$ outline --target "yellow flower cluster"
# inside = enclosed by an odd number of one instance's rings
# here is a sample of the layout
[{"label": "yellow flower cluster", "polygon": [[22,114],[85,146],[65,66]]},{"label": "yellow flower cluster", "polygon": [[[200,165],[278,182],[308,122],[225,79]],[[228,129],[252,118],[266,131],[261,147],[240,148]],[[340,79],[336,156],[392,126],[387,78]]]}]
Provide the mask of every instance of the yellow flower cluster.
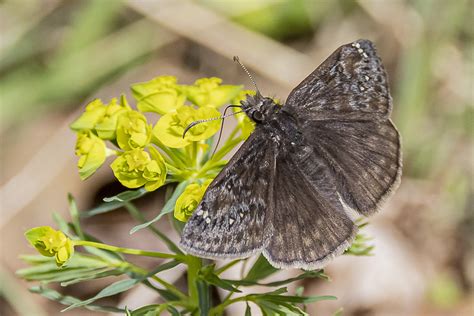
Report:
[{"label": "yellow flower cluster", "polygon": [[[165,183],[186,181],[190,184],[176,202],[175,216],[181,220],[186,220],[200,201],[208,184],[222,166],[222,162],[212,160],[209,152],[212,147],[211,138],[219,131],[221,120],[207,120],[220,117],[219,108],[227,104],[238,104],[252,91],[243,91],[241,86],[223,84],[220,78],[202,78],[189,85],[178,84],[176,77],[170,76],[160,76],[149,81],[132,85],[131,90],[136,103],[136,109],[132,108],[123,94],[119,100],[114,98],[107,104],[98,99],[94,100],[88,104],[81,116],[69,126],[77,133],[76,154],[79,158],[78,163],[79,175],[84,181],[98,170],[109,156],[116,156],[110,166],[115,176],[121,184],[128,188],[138,188],[143,187],[148,191],[154,191]],[[245,114],[237,114],[239,137],[233,140],[233,144],[248,137],[254,128],[253,124]],[[186,128],[195,121],[205,121],[190,128],[183,137]],[[153,119],[155,123],[148,123]]]}]

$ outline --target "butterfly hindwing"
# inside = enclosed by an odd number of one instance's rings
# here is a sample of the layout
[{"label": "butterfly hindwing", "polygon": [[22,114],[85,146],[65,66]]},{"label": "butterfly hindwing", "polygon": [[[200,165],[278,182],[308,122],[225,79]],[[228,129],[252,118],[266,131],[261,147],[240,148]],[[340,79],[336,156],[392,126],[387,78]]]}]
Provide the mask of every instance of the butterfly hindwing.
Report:
[{"label": "butterfly hindwing", "polygon": [[357,227],[345,212],[336,192],[336,180],[324,160],[310,147],[303,144],[285,144],[285,147],[295,147],[291,150],[288,150],[278,156],[274,186],[274,195],[275,211],[273,215],[274,232],[270,242],[263,252],[266,257],[273,266],[281,268],[292,268],[314,269],[321,268],[328,260],[341,253],[349,247],[357,231]]},{"label": "butterfly hindwing", "polygon": [[373,43],[367,40],[359,40],[352,43],[341,46],[291,92],[287,99],[285,106],[287,111],[291,113],[302,122],[322,120],[332,120],[336,119],[347,120],[388,119],[392,108],[392,101],[389,91],[387,76],[381,61],[377,55]]},{"label": "butterfly hindwing", "polygon": [[265,133],[257,129],[241,147],[224,168],[209,186],[202,200],[184,228],[180,244],[189,253],[203,257],[212,258],[224,257],[228,258],[248,256],[262,249],[266,244],[272,231],[271,216],[272,208],[272,187],[276,152],[273,144]]},{"label": "butterfly hindwing", "polygon": [[337,190],[347,205],[365,216],[370,215],[376,211],[384,200],[386,200],[399,184],[401,173],[401,146],[398,132],[389,119],[385,121],[331,121],[319,122],[304,130],[308,140],[325,158],[337,177]]}]

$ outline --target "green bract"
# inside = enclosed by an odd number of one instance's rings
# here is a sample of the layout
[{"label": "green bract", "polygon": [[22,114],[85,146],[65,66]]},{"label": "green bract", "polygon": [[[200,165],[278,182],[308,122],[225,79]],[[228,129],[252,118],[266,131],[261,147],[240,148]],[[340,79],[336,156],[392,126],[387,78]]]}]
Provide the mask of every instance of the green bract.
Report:
[{"label": "green bract", "polygon": [[202,185],[194,183],[187,186],[183,193],[179,197],[176,202],[174,210],[174,217],[182,222],[186,222],[192,214],[201,200],[207,188],[212,181],[213,180],[206,180]]},{"label": "green bract", "polygon": [[81,179],[84,180],[93,174],[104,162],[106,158],[106,146],[103,140],[102,140],[90,131],[84,131],[77,134],[77,139],[75,149],[75,153],[79,158],[77,165],[79,169],[79,174]]},{"label": "green bract", "polygon": [[174,148],[182,148],[194,141],[199,141],[207,139],[216,133],[220,127],[220,121],[216,120],[199,124],[191,128],[187,133],[185,138],[183,138],[183,134],[186,127],[194,121],[219,117],[220,113],[213,107],[202,107],[198,109],[188,106],[184,106],[161,117],[160,119],[153,129],[153,135],[161,141],[166,146]]},{"label": "green bract", "polygon": [[111,166],[115,176],[120,182],[120,183],[129,188],[137,188],[144,185],[147,191],[154,191],[162,185],[164,184],[166,178],[167,170],[164,160],[160,153],[154,148],[150,146],[148,149],[150,150],[150,154],[142,149],[141,148],[135,149],[125,152],[115,159]]},{"label": "green bract", "polygon": [[63,233],[61,231],[57,231],[52,228],[48,226],[43,226],[30,229],[25,234],[25,236],[31,245],[32,245],[44,256],[51,257],[55,257],[56,263],[59,268],[64,265],[74,253],[74,249],[72,241]]},{"label": "green bract", "polygon": [[95,126],[96,131],[98,136],[102,139],[107,140],[112,140],[116,138],[116,131],[118,119],[121,114],[131,109],[128,103],[123,95],[122,95],[120,104],[118,104],[116,98],[112,99],[110,103],[106,106],[106,110],[104,115]]},{"label": "green bract", "polygon": [[116,132],[117,134],[117,142],[120,148],[124,150],[128,150],[145,147],[150,141],[151,137],[151,125],[148,125],[147,121],[144,115],[136,111],[130,110],[120,115],[118,119]]},{"label": "green bract", "polygon": [[122,96],[120,104],[116,103],[118,99],[114,98],[105,106],[100,99],[95,99],[87,105],[84,113],[75,121],[70,126],[70,128],[75,131],[85,131],[92,130],[101,138],[105,140],[111,140],[115,139],[115,134],[117,121],[120,114],[130,109],[124,96]]},{"label": "green bract", "polygon": [[95,99],[89,103],[86,107],[86,109],[83,114],[70,125],[71,129],[76,131],[87,130],[91,130],[95,127],[96,123],[100,121],[105,114],[106,110],[105,106],[100,99]]},{"label": "green bract", "polygon": [[143,112],[153,112],[161,114],[165,114],[184,105],[186,98],[177,84],[177,80],[176,77],[170,76],[159,76],[147,82],[135,84],[131,87],[133,95],[137,101],[137,108]]},{"label": "green bract", "polygon": [[221,85],[222,79],[214,77],[210,78],[203,78],[195,81],[194,86],[187,86],[185,89],[187,97],[190,101],[199,106],[211,106],[217,108],[225,104],[227,104],[238,95],[241,90],[241,86],[229,85]]}]

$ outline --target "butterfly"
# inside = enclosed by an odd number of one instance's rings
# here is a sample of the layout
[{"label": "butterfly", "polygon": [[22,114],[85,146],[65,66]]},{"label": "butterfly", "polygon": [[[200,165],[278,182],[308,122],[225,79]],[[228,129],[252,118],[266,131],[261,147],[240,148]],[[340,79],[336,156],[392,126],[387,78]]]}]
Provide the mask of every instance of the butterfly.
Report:
[{"label": "butterfly", "polygon": [[357,227],[350,214],[353,210],[365,217],[374,214],[392,194],[400,182],[402,163],[400,136],[390,117],[392,105],[387,76],[373,43],[367,40],[358,40],[340,47],[331,55],[292,91],[283,106],[258,93],[241,102],[243,110],[256,125],[254,131],[209,186],[202,200],[183,229],[180,245],[188,253],[207,258],[244,258],[261,252],[275,268],[299,268],[310,270],[323,267],[333,258],[343,253],[351,244],[357,234]]}]

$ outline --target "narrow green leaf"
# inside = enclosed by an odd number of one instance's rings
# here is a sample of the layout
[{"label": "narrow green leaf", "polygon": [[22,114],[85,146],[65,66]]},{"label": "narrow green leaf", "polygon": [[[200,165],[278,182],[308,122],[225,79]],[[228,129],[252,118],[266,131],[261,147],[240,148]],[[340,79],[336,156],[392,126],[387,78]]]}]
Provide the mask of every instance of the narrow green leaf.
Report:
[{"label": "narrow green leaf", "polygon": [[245,316],[251,316],[251,309],[247,301],[246,304]]},{"label": "narrow green leaf", "polygon": [[267,295],[263,294],[265,295],[261,295],[261,297],[268,301],[279,302],[301,303],[311,303],[324,300],[334,300],[338,299],[334,296],[311,296],[307,297],[297,296],[273,295]]},{"label": "narrow green leaf", "polygon": [[62,217],[59,213],[55,212],[52,214],[53,218],[53,219],[57,225],[59,229],[59,230],[68,235],[70,235],[70,232],[68,224]]},{"label": "narrow green leaf", "polygon": [[150,315],[147,313],[151,313],[152,316],[154,311],[155,312],[159,309],[161,305],[159,304],[153,304],[151,305],[146,305],[132,311],[131,314],[133,316],[141,316]]},{"label": "narrow green leaf", "polygon": [[91,269],[91,270],[103,268],[108,267],[108,264],[101,260],[93,257],[83,255],[77,252],[68,262],[66,266],[59,268],[56,266],[54,258],[44,258],[47,260],[40,261],[36,261],[36,264],[30,267],[18,270],[16,273],[20,276],[27,279],[36,275],[39,276],[46,273],[55,273],[59,274],[62,273],[66,273],[71,270],[78,269]]},{"label": "narrow green leaf", "polygon": [[79,212],[74,198],[71,193],[68,193],[68,200],[69,210],[72,220],[72,224],[77,235],[82,239],[84,239],[84,235],[81,228],[79,218]]},{"label": "narrow green leaf", "polygon": [[263,255],[260,255],[259,257],[250,270],[247,274],[243,281],[257,281],[267,277],[272,274],[278,271],[278,269],[270,265],[270,264]]},{"label": "narrow green leaf", "polygon": [[[149,225],[147,228],[152,232],[166,244],[169,250],[181,255],[183,254],[183,253],[175,243],[164,234],[155,227],[153,225]],[[130,215],[135,219],[143,223],[147,222],[146,221],[142,214],[132,203],[126,201],[125,206]]]},{"label": "narrow green leaf", "polygon": [[[179,311],[174,307],[170,305],[167,306],[167,311],[171,313],[172,316],[179,316],[181,315]],[[207,314],[205,315],[207,316]]]},{"label": "narrow green leaf", "polygon": [[130,234],[132,234],[142,229],[147,227],[157,221],[163,216],[168,213],[172,212],[174,209],[174,207],[178,198],[184,191],[188,183],[188,181],[184,181],[180,183],[179,183],[170,198],[165,204],[163,208],[159,214],[153,219],[145,223],[136,226],[131,229]]},{"label": "narrow green leaf", "polygon": [[169,301],[175,301],[180,300],[180,297],[168,290],[155,287],[155,285],[154,285],[147,280],[144,280],[143,283],[144,285],[160,294],[160,295],[164,300]]},{"label": "narrow green leaf", "polygon": [[263,315],[268,316],[286,316],[286,313],[283,311],[281,311],[279,306],[278,305],[271,302],[263,301],[259,301],[257,304],[260,308],[262,312]]},{"label": "narrow green leaf", "polygon": [[114,202],[105,202],[96,207],[91,209],[91,210],[81,212],[80,215],[82,218],[86,218],[105,213],[115,210],[116,210],[124,206],[124,202],[112,201]]},{"label": "narrow green leaf", "polygon": [[141,189],[126,191],[122,192],[116,195],[111,197],[107,197],[102,200],[105,202],[126,202],[131,201],[140,197],[146,194],[148,192],[143,188],[139,188]]},{"label": "narrow green leaf", "polygon": [[228,280],[221,279],[215,274],[214,265],[210,265],[203,267],[199,273],[200,278],[204,280],[209,283],[221,288],[225,289],[229,291],[236,292],[241,293],[239,292],[242,292],[232,285],[233,284],[227,281]]},{"label": "narrow green leaf", "polygon": [[[48,288],[41,286],[34,286],[28,290],[33,293],[39,294],[48,299],[54,301],[56,301],[64,305],[70,305],[75,304],[81,302],[80,300],[74,297],[70,296],[65,296],[58,292]],[[116,307],[102,306],[93,304],[85,306],[85,308],[94,311],[122,313],[124,312],[124,310]]]},{"label": "narrow green leaf", "polygon": [[70,285],[75,284],[86,281],[98,279],[111,276],[116,276],[124,274],[124,272],[116,269],[107,268],[109,269],[104,269],[101,271],[91,271],[86,274],[86,273],[79,274],[74,278],[67,281],[65,281],[61,282],[61,286],[65,287]]},{"label": "narrow green leaf", "polygon": [[20,255],[19,258],[25,262],[31,265],[35,265],[40,264],[46,262],[53,262],[54,260],[54,258],[42,256],[43,255]]},{"label": "narrow green leaf", "polygon": [[98,294],[91,298],[86,300],[75,303],[66,308],[62,310],[62,312],[70,310],[79,307],[88,305],[99,299],[106,297],[112,296],[123,292],[128,290],[141,281],[138,279],[124,279],[126,280],[121,280],[113,283],[101,290]]},{"label": "narrow green leaf", "polygon": [[276,281],[268,283],[257,283],[260,285],[272,287],[275,286],[281,286],[299,280],[305,279],[318,278],[326,280],[328,279],[328,277],[324,272],[323,270],[319,270],[315,271],[306,271],[303,273],[295,277],[279,281]]}]

